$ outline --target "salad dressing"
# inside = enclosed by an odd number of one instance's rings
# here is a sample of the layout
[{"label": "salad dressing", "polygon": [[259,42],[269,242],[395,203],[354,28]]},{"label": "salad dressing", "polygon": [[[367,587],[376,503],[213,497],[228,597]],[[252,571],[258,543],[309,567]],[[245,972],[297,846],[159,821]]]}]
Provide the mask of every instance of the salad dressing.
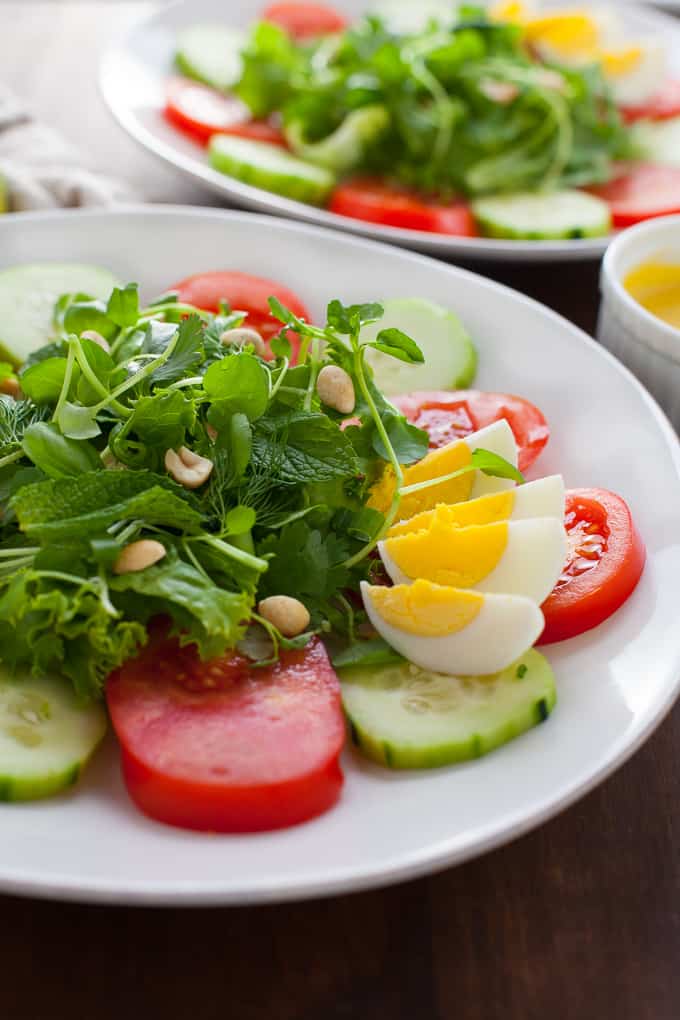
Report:
[{"label": "salad dressing", "polygon": [[623,282],[626,291],[643,307],[653,315],[677,329],[680,329],[680,263],[669,263],[658,260],[651,260],[641,264],[627,274]]}]

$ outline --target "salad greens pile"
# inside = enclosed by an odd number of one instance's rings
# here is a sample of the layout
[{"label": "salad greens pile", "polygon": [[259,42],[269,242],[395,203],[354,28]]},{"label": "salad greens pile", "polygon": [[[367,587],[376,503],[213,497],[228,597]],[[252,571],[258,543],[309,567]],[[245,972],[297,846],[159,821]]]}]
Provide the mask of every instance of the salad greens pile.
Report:
[{"label": "salad greens pile", "polygon": [[[0,656],[6,664],[65,673],[83,698],[97,696],[107,675],[145,643],[150,620],[166,616],[182,643],[192,643],[204,659],[233,648],[253,621],[266,628],[273,648],[303,645],[309,634],[288,641],[256,613],[257,600],[275,593],[298,597],[310,611],[312,630],[343,635],[351,642],[356,614],[347,596],[374,567],[370,551],[398,513],[402,466],[421,459],[428,449],[428,435],[407,422],[377,389],[364,357],[367,345],[409,363],[423,361],[417,344],[396,328],[383,329],[370,345],[359,342],[361,326],[379,320],[383,307],[374,303],[347,306],[332,300],[323,329],[297,318],[272,297],[270,308],[283,327],[271,343],[273,360],[262,360],[250,344],[224,344],[223,334],[243,323],[245,315],[224,305],[216,316],[181,303],[172,293],[141,309],[135,284],[113,290],[107,303],[82,294],[65,294],[55,305],[53,340],[31,355],[19,373],[22,399],[0,398]],[[342,428],[343,416],[320,403],[315,384],[322,367],[332,362],[348,372],[357,395],[352,425]],[[165,468],[166,452],[184,447],[212,462],[210,477],[195,491],[177,484]],[[113,568],[123,548],[140,538],[155,539],[167,550],[163,560],[143,570],[118,574]],[[370,488],[389,464],[398,482],[387,514],[368,506]],[[469,467],[502,474],[514,468],[485,451],[477,451]],[[302,338],[297,364],[291,365],[290,328]],[[87,334],[93,330],[109,342],[104,346]]]},{"label": "salad greens pile", "polygon": [[[234,90],[257,118],[280,112],[291,149],[338,172],[359,171],[384,174],[403,183],[446,197],[458,192],[468,196],[591,184],[611,179],[613,162],[634,156],[629,132],[622,121],[598,65],[577,70],[535,61],[522,43],[520,29],[513,24],[493,22],[482,7],[465,5],[456,10],[452,3],[450,20],[432,19],[421,31],[399,34],[378,16],[366,16],[341,34],[313,42],[296,42],[277,25],[264,22],[255,25],[243,55],[243,73]],[[499,85],[506,97],[499,102]]]}]

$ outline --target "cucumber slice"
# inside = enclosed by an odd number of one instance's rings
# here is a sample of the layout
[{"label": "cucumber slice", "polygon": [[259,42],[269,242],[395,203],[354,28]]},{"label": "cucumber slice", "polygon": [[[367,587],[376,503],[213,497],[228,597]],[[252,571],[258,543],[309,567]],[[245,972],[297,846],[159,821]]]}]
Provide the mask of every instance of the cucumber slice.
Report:
[{"label": "cucumber slice", "polygon": [[446,676],[422,670],[409,663],[369,668],[339,669],[344,707],[348,717],[353,741],[370,758],[392,768],[431,768],[480,757],[516,737],[546,719],[557,701],[553,671],[543,655],[531,649],[510,667],[498,674],[482,677]]},{"label": "cucumber slice", "polygon": [[680,117],[676,117],[661,121],[640,121],[633,125],[632,130],[634,142],[639,148],[648,162],[676,167],[680,167]]},{"label": "cucumber slice", "polygon": [[596,237],[608,234],[611,229],[611,215],[608,205],[599,198],[578,190],[565,190],[547,193],[527,193],[491,196],[472,202],[472,211],[484,235],[500,238],[540,240]]},{"label": "cucumber slice", "polygon": [[320,141],[311,143],[305,141],[303,131],[299,122],[293,122],[285,130],[286,138],[291,148],[296,155],[317,165],[325,167],[337,173],[342,173],[353,169],[362,161],[366,148],[382,134],[389,124],[389,113],[383,105],[373,104],[351,112],[333,133]]},{"label": "cucumber slice", "polygon": [[231,89],[240,78],[242,69],[241,51],[245,43],[245,37],[243,33],[216,23],[201,23],[187,27],[178,33],[175,61],[178,68],[187,76],[225,92]]},{"label": "cucumber slice", "polygon": [[212,166],[219,171],[251,185],[311,204],[323,205],[335,185],[334,175],[328,170],[304,161],[290,154],[278,146],[228,135],[213,135],[209,145],[209,157]]},{"label": "cucumber slice", "polygon": [[424,363],[417,365],[405,363],[373,349],[366,352],[366,359],[373,369],[377,385],[389,396],[417,390],[433,390],[465,388],[473,382],[477,366],[477,352],[459,318],[452,312],[427,300],[419,298],[398,298],[383,302],[384,314],[379,321],[361,329],[361,342],[374,341],[382,329],[396,327],[414,339],[421,349],[425,358]]},{"label": "cucumber slice", "polygon": [[0,665],[0,801],[21,801],[47,797],[75,783],[85,765],[106,732],[107,718],[102,704],[80,705],[68,681],[55,677],[10,676]]},{"label": "cucumber slice", "polygon": [[8,360],[14,365],[22,364],[30,352],[48,342],[52,333],[52,316],[56,299],[64,293],[80,292],[102,299],[108,298],[114,286],[119,285],[117,280],[108,270],[83,264],[55,263],[16,266],[0,273],[0,360]]}]

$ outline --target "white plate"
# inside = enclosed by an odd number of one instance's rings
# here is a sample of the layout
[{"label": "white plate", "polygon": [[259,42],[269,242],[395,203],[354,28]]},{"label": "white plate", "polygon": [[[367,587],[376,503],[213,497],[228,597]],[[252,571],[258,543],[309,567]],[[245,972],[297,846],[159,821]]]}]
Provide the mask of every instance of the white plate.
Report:
[{"label": "white plate", "polygon": [[[435,254],[466,259],[497,259],[507,261],[528,261],[546,258],[557,260],[579,260],[601,257],[607,245],[607,238],[539,242],[455,237],[369,224],[345,217],[244,184],[212,169],[208,164],[204,149],[167,123],[162,116],[165,83],[172,72],[176,33],[181,26],[202,22],[221,22],[244,27],[252,22],[264,4],[241,0],[178,0],[139,22],[127,31],[105,54],[100,70],[100,84],[104,98],[118,121],[138,142],[185,174],[204,184],[225,202],[339,228]],[[676,19],[645,9],[627,6],[618,12],[634,36],[660,36],[667,42],[671,71],[680,75],[680,25]],[[334,0],[335,7],[354,17],[372,5],[368,0]],[[558,6],[564,6],[564,0],[550,0]]]},{"label": "white plate", "polygon": [[346,781],[340,805],[314,822],[274,834],[222,837],[173,830],[146,819],[127,800],[119,774],[113,740],[73,792],[42,804],[0,805],[0,890],[65,898],[138,903],[210,904],[283,900],[358,889],[401,880],[459,862],[526,831],[572,802],[624,761],[651,732],[674,701],[680,680],[680,632],[677,625],[677,579],[680,574],[680,445],[652,398],[611,356],[568,322],[518,293],[464,271],[395,248],[301,224],[244,213],[161,207],[121,211],[17,215],[0,218],[0,267],[33,260],[85,260],[110,267],[124,280],[136,280],[150,298],[187,274],[226,266],[277,279],[298,291],[318,318],[331,298],[356,301],[408,294],[429,298],[459,311],[480,351],[479,387],[521,393],[544,408],[554,436],[540,463],[541,473],[563,472],[568,486],[601,485],[627,497],[649,550],[648,565],[636,593],[615,617],[592,633],[549,649],[558,679],[559,704],[547,723],[482,760],[429,772],[395,773],[375,766],[348,750],[344,759]]}]

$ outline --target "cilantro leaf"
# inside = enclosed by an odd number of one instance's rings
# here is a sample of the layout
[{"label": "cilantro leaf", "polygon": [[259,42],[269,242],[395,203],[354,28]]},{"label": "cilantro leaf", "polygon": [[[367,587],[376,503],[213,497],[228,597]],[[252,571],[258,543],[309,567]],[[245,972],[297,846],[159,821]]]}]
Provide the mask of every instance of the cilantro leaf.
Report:
[{"label": "cilantro leaf", "polygon": [[268,570],[262,577],[258,595],[286,594],[301,599],[312,613],[322,611],[320,605],[349,582],[349,572],[342,564],[348,553],[348,545],[332,531],[324,533],[309,526],[305,520],[298,520],[281,529],[277,534],[267,536],[257,547],[258,556],[272,556]]}]

